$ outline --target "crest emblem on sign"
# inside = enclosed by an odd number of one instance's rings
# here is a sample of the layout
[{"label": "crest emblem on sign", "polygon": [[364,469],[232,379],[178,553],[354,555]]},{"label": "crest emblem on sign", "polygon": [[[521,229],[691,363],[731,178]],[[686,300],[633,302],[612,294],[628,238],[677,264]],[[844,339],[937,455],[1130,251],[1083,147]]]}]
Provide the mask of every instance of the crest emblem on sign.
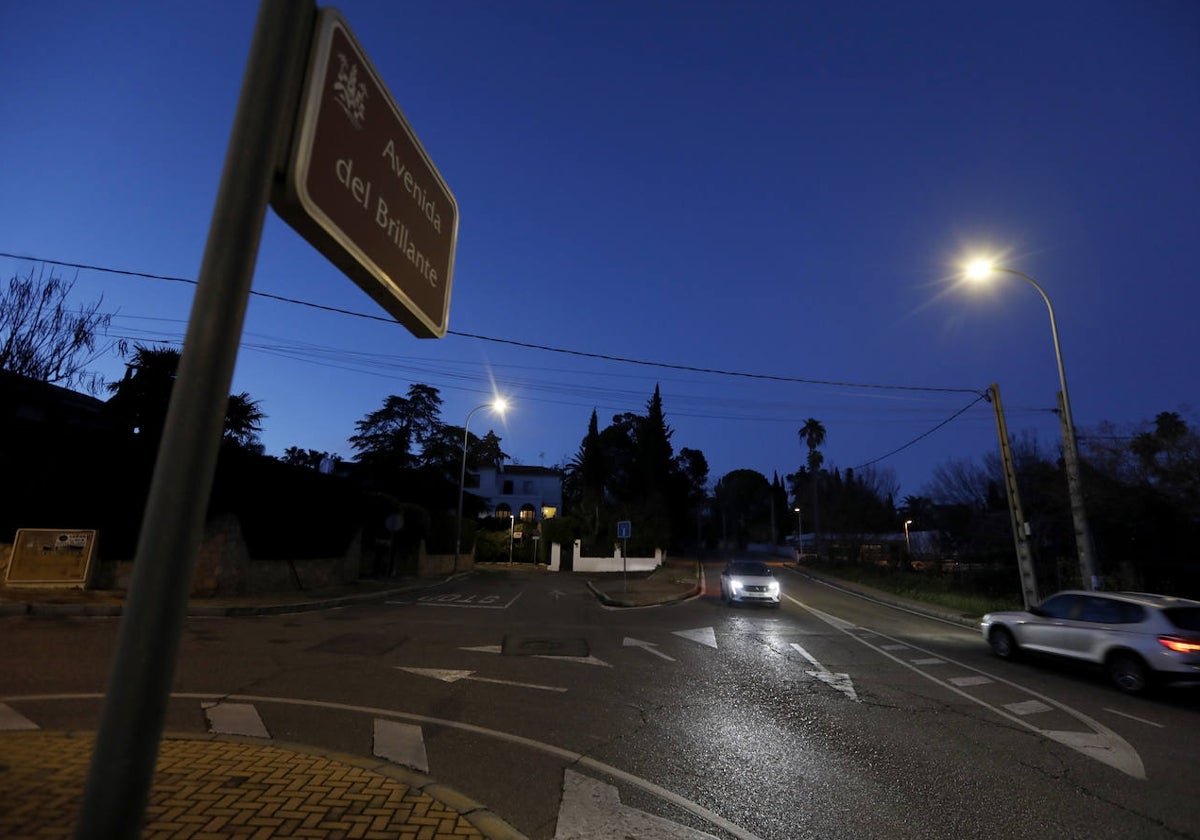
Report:
[{"label": "crest emblem on sign", "polygon": [[333,88],[335,95],[335,100],[341,107],[355,128],[361,128],[365,113],[365,103],[367,96],[366,86],[358,80],[358,65],[348,60],[344,54],[338,52],[339,69]]}]

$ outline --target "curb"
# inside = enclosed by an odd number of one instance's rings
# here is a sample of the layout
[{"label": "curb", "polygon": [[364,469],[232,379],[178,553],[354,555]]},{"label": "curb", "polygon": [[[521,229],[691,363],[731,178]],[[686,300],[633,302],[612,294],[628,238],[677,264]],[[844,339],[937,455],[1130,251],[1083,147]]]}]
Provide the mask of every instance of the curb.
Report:
[{"label": "curb", "polygon": [[[188,600],[186,615],[190,617],[233,617],[290,614],[330,609],[394,597],[412,591],[431,588],[470,573],[458,573],[446,578],[431,579],[427,582],[418,582],[392,589],[338,596],[322,599],[296,601],[274,604],[207,604],[200,600]],[[117,603],[0,602],[0,617],[25,616],[63,617],[68,616],[99,617],[118,617],[124,614],[125,603],[123,599]]]},{"label": "curb", "polygon": [[586,581],[587,586],[602,603],[607,606],[622,608],[634,608],[656,606],[680,602],[692,598],[703,591],[703,567],[699,561],[695,561],[694,582],[690,590],[663,600],[656,599],[644,602],[640,602],[635,599],[611,595],[596,587],[593,581]]}]

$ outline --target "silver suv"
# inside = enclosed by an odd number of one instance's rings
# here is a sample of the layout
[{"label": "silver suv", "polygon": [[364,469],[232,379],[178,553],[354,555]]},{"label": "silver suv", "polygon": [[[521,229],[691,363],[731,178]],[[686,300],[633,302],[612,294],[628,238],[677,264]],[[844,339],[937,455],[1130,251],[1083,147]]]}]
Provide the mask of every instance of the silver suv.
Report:
[{"label": "silver suv", "polygon": [[1180,680],[1200,680],[1200,601],[1146,593],[1064,591],[1053,595],[1028,611],[996,612],[985,615],[980,623],[983,636],[998,657],[1009,659],[1026,650],[1059,656],[1101,665],[1114,684],[1122,691],[1133,694],[1143,692],[1157,681]]}]

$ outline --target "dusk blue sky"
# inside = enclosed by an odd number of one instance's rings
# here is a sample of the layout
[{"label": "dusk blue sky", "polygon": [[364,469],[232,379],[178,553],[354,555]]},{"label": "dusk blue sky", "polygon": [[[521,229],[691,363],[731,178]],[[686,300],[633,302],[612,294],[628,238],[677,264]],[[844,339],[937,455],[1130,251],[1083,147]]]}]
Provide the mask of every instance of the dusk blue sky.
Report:
[{"label": "dusk blue sky", "polygon": [[[572,458],[596,408],[603,427],[616,412],[641,412],[658,383],[675,446],[702,450],[716,479],[735,468],[784,475],[805,461],[796,430],[810,416],[827,427],[826,465],[893,470],[902,495],[922,493],[936,465],[997,450],[993,408],[982,400],[931,434],[995,381],[1000,386],[1010,429],[1057,447],[1057,375],[1047,310],[1034,289],[1010,276],[982,292],[957,285],[958,266],[970,255],[987,251],[1040,282],[1056,308],[1074,415],[1082,435],[1106,421],[1128,429],[1170,409],[1193,419],[1200,289],[1195,268],[1200,229],[1200,4],[1194,0],[835,2],[348,0],[339,7],[459,202],[460,228],[447,338],[415,339],[272,212],[268,214],[253,290],[362,314],[359,318],[255,296],[250,303],[233,388],[261,401],[268,454],[294,445],[352,456],[353,424],[416,381],[441,389],[444,421],[457,425],[497,387],[514,405],[504,421],[476,413],[470,431],[494,429],[517,464],[556,466]],[[177,278],[197,277],[258,4],[253,2],[93,3],[5,3],[0,40],[5,126],[0,136],[0,252],[35,258],[0,257],[4,278],[41,269],[40,258]],[[110,336],[149,344],[181,341],[194,291],[189,284],[75,268],[53,268],[75,282],[75,298],[116,312]],[[117,379],[124,365],[110,353],[94,369]],[[584,354],[669,364],[672,368],[591,358]],[[712,369],[768,379],[678,369]]]}]

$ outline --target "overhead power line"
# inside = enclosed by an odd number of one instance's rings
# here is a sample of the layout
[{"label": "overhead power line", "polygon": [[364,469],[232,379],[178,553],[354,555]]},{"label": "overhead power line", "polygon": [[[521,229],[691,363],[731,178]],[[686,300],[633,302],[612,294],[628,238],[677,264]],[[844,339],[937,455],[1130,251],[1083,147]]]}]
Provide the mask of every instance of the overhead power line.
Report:
[{"label": "overhead power line", "polygon": [[[769,381],[827,386],[916,392],[981,394],[987,392],[974,388],[920,386],[828,380],[724,370],[581,351],[451,330],[447,333],[459,337],[565,355],[650,367],[713,375]],[[0,257],[17,259],[85,270],[196,285],[196,280],[165,275],[0,252]],[[269,293],[251,290],[250,295],[342,315],[393,324],[395,319]]]},{"label": "overhead power line", "polygon": [[[754,380],[817,385],[833,387],[936,393],[963,393],[976,395],[976,399],[915,438],[885,454],[856,466],[856,470],[870,466],[909,448],[945,426],[988,397],[988,391],[980,389],[851,382],[742,372],[594,353],[457,331],[447,330],[449,335],[545,352],[647,367]],[[0,257],[36,262],[63,267],[146,279],[197,285],[195,279],[102,266],[0,252]],[[250,294],[257,297],[331,313],[394,325],[395,319],[264,292],[251,290]],[[278,351],[283,348],[260,347],[256,349]]]}]

